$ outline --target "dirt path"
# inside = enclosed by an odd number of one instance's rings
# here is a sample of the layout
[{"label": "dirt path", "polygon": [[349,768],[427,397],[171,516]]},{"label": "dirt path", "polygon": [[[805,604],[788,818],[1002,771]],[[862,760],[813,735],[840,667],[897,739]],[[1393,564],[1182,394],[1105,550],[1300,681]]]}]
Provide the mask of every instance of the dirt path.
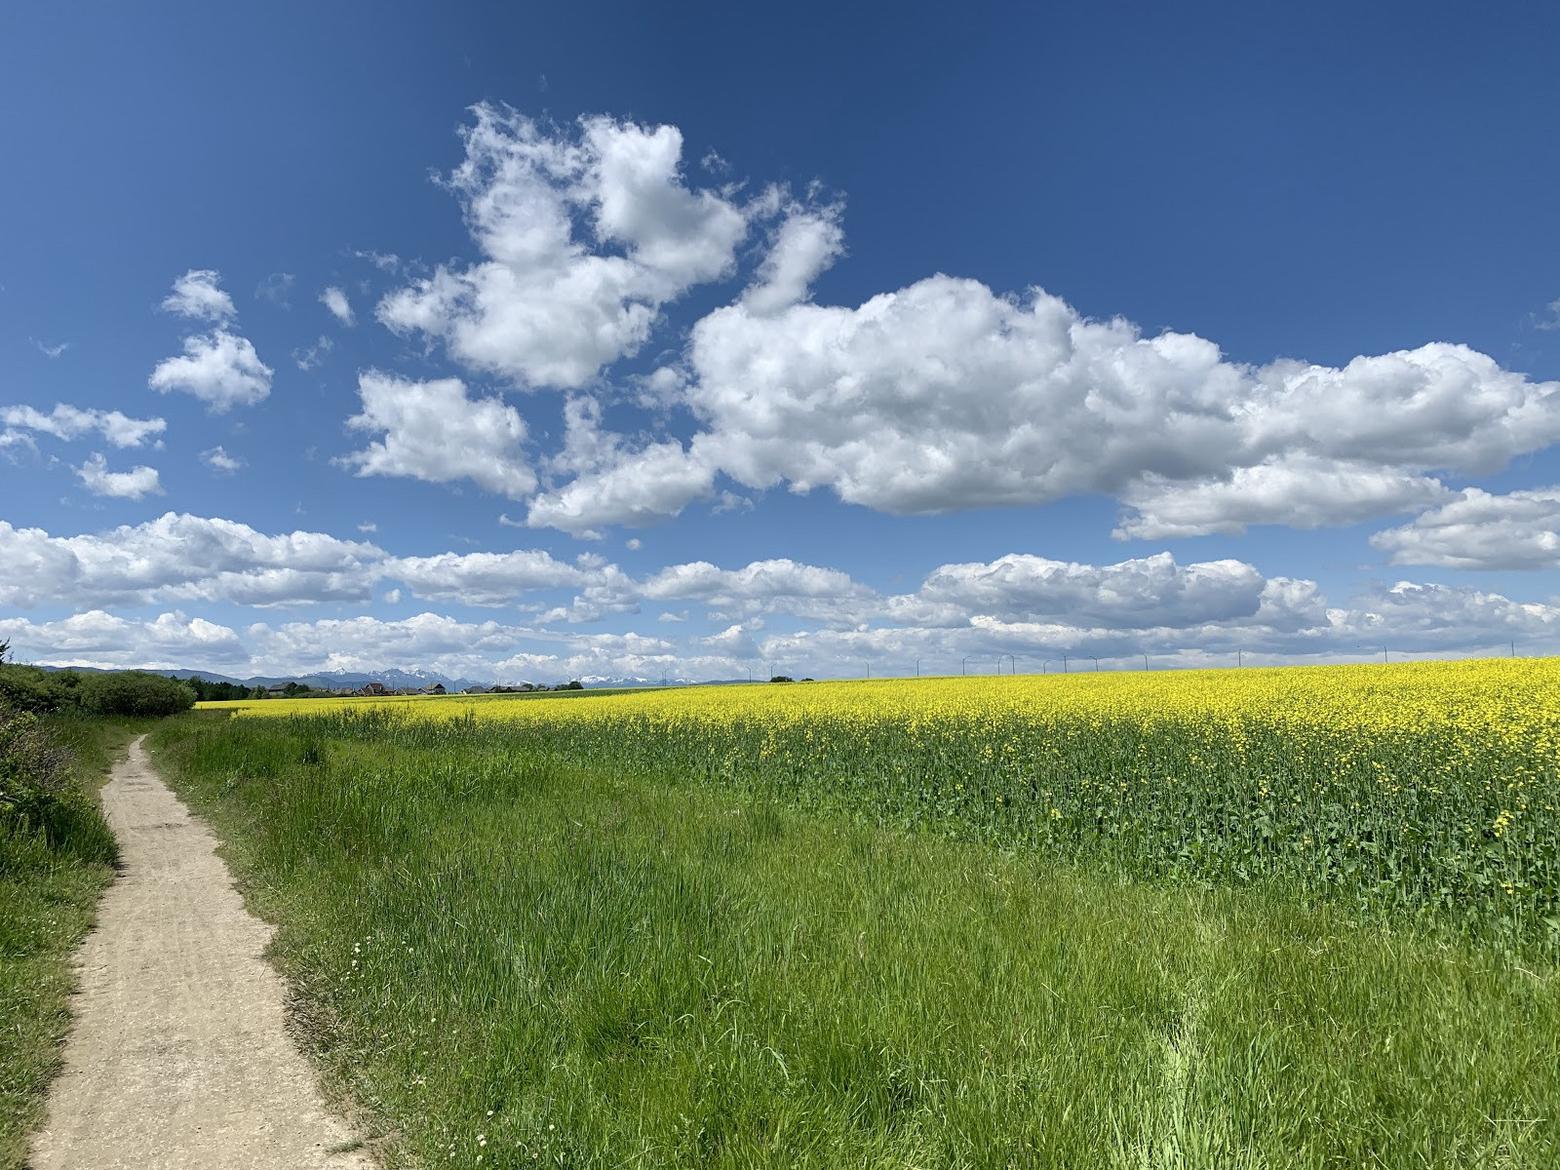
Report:
[{"label": "dirt path", "polygon": [[138,738],[104,790],[102,802],[122,848],[123,872],[102,900],[97,924],[79,953],[80,991],[72,1003],[77,1019],[65,1050],[65,1067],[51,1090],[48,1126],[34,1138],[32,1166],[39,1170],[89,1170],[220,1167],[224,1170],[299,1170],[316,1167],[366,1169],[374,1164],[363,1152],[340,1152],[353,1141],[345,1126],[325,1111],[311,1070],[284,1029],[283,983],[262,956],[272,930],[246,911],[206,824],[194,818],[156,775]]}]

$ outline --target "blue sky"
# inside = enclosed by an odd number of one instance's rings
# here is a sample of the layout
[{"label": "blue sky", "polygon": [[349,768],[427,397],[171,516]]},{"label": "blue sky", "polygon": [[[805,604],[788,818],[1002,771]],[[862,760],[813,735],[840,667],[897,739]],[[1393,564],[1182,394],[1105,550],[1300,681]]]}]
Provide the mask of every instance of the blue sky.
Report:
[{"label": "blue sky", "polygon": [[1527,6],[987,6],[794,6],[762,19],[721,6],[275,5],[250,13],[171,3],[150,14],[107,5],[25,6],[0,18],[0,159],[0,521],[0,635],[31,661],[201,666],[239,674],[418,665],[485,678],[724,677],[770,668],[821,675],[947,670],[1012,651],[1029,670],[1064,653],[1170,664],[1346,659],[1383,644],[1399,655],[1553,651],[1560,640],[1560,285],[1554,129],[1560,14]]}]

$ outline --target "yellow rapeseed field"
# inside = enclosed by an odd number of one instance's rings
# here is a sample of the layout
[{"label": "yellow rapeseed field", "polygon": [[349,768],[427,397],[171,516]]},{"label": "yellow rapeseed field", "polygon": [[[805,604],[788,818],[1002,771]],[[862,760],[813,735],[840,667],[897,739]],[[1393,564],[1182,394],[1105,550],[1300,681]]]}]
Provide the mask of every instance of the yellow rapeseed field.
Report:
[{"label": "yellow rapeseed field", "polygon": [[820,715],[861,719],[977,720],[995,715],[1088,717],[1108,713],[1150,721],[1209,717],[1239,721],[1260,717],[1291,723],[1387,730],[1456,724],[1544,738],[1553,746],[1560,721],[1560,659],[1488,659],[1387,665],[1108,672],[1012,676],[952,677],[651,689],[590,697],[534,695],[409,696],[247,700],[200,703],[201,708],[232,708],[248,716],[314,713],[334,708],[386,707],[423,718],[446,718],[471,712],[483,720],[616,719],[626,711],[657,714],[668,719],[725,720],[759,718],[790,722]]}]

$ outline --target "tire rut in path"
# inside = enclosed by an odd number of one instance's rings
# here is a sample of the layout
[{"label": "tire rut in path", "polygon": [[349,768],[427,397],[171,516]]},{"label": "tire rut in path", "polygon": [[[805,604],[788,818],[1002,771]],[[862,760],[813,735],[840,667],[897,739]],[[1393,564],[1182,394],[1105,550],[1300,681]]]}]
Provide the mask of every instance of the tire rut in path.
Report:
[{"label": "tire rut in path", "polygon": [[216,849],[217,839],[161,782],[138,737],[102,792],[103,806],[121,846],[122,872],[100,902],[97,924],[78,952],[78,991],[72,1002],[75,1021],[65,1049],[63,1070],[51,1087],[47,1126],[33,1138],[33,1170],[251,1169],[256,1170],[372,1170],[373,1160],[352,1146],[353,1134],[323,1106],[314,1074],[286,1031],[283,983],[263,957],[273,929],[247,912]]}]

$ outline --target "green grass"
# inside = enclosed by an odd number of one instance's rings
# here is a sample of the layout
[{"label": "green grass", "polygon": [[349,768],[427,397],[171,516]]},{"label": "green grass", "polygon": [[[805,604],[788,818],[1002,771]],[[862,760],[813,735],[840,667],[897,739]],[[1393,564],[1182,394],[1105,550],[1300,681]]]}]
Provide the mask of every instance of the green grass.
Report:
[{"label": "green grass", "polygon": [[1560,990],[1550,969],[1416,928],[1362,930],[1338,909],[1265,881],[1241,890],[1127,882],[1095,867],[1049,863],[1042,852],[871,823],[840,811],[778,802],[747,785],[680,784],[646,773],[583,768],[521,751],[499,729],[447,725],[439,735],[330,735],[330,719],[222,720],[198,716],[166,722],[153,736],[161,766],[189,800],[215,821],[251,904],[280,925],[274,948],[330,1082],[373,1118],[390,1165],[630,1167],[1552,1167],[1560,1163]]},{"label": "green grass", "polygon": [[19,1167],[25,1164],[27,1135],[43,1119],[44,1089],[58,1066],[60,1046],[70,1022],[68,999],[72,986],[70,956],[90,926],[99,895],[112,879],[116,848],[94,796],[113,760],[137,731],[145,730],[148,721],[107,720],[61,715],[44,719],[50,735],[70,748],[81,793],[59,810],[49,826],[24,832],[0,824],[0,1167]]}]

